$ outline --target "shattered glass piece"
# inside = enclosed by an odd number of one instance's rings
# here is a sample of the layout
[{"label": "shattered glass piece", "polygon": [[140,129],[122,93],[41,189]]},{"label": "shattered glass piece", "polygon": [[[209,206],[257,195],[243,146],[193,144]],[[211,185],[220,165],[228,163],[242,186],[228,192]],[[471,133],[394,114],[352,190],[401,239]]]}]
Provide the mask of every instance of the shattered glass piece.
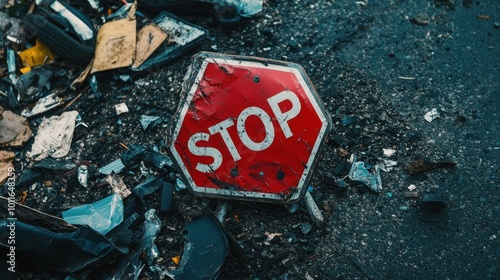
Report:
[{"label": "shattered glass piece", "polygon": [[56,158],[63,157],[67,155],[71,147],[71,143],[75,126],[75,122],[78,111],[68,111],[58,116],[54,116],[50,118],[44,118],[39,126],[38,131],[31,149],[27,154],[28,157],[39,161],[49,156]]},{"label": "shattered glass piece", "polygon": [[88,128],[88,125],[87,124],[83,122],[81,115],[79,114],[76,119],[76,121],[75,119],[76,123],[75,127],[81,126],[80,125],[85,127]]},{"label": "shattered glass piece", "polygon": [[151,127],[152,128],[162,123],[163,121],[163,119],[161,117],[157,116],[141,115],[140,119],[140,123],[144,131]]},{"label": "shattered glass piece", "polygon": [[97,0],[87,0],[87,1],[91,7],[95,10],[98,10],[99,6],[99,1]]},{"label": "shattered glass piece", "polygon": [[219,274],[225,258],[228,254],[229,250],[229,245],[228,238],[212,216],[205,215],[191,221],[185,228],[184,233],[184,250],[181,258],[180,267],[175,270],[165,272],[165,274],[175,280],[186,279],[216,279]]},{"label": "shattered glass piece", "polygon": [[437,109],[435,108],[434,107],[431,111],[427,112],[424,116],[424,118],[427,122],[431,122],[435,119],[440,117],[440,115]]},{"label": "shattered glass piece", "polygon": [[123,153],[121,157],[120,157],[122,162],[127,166],[134,166],[138,164],[143,158],[146,152],[146,150],[143,146],[137,145],[129,145],[129,149]]},{"label": "shattered glass piece", "polygon": [[262,11],[263,1],[264,0],[226,0],[226,2],[235,5],[239,14],[244,17],[251,17]]},{"label": "shattered glass piece", "polygon": [[0,119],[0,146],[8,145],[9,146],[21,146],[31,137],[32,133],[27,119],[14,113],[10,111],[4,111],[2,115],[4,119]]},{"label": "shattered glass piece", "polygon": [[131,79],[131,76],[129,75],[120,75],[119,77],[122,81],[127,82]]},{"label": "shattered glass piece", "polygon": [[104,235],[123,221],[124,208],[122,198],[117,194],[113,194],[103,199],[90,204],[78,206],[62,212],[63,219],[70,224],[87,225]]},{"label": "shattered glass piece", "polygon": [[105,179],[106,182],[110,185],[112,189],[114,194],[119,194],[122,199],[128,197],[131,193],[131,192],[127,187],[124,182],[122,178],[113,172],[111,172]]},{"label": "shattered glass piece", "polygon": [[377,163],[374,167],[374,174],[370,173],[365,167],[365,163],[361,161],[353,162],[353,163],[349,172],[348,177],[354,181],[363,183],[371,189],[376,192],[380,192],[382,189],[379,167]]},{"label": "shattered glass piece", "polygon": [[100,93],[98,89],[98,84],[97,80],[96,75],[92,74],[94,75],[90,75],[89,82],[89,84],[95,96],[99,97]]},{"label": "shattered glass piece", "polygon": [[7,50],[7,64],[9,77],[10,81],[14,84],[17,82],[16,69],[16,55],[15,51],[9,48]]},{"label": "shattered glass piece", "polygon": [[290,214],[295,214],[300,208],[299,204],[298,203],[294,203],[292,204],[285,204],[285,205],[287,209]]},{"label": "shattered glass piece", "polygon": [[99,172],[104,175],[107,175],[113,172],[118,174],[119,173],[126,167],[123,163],[121,159],[118,159],[104,166],[99,169]]},{"label": "shattered glass piece", "polygon": [[161,177],[155,177],[153,176],[148,178],[144,181],[135,187],[133,188],[132,192],[136,194],[137,196],[142,198],[155,192],[166,183]]},{"label": "shattered glass piece", "polygon": [[378,159],[380,164],[379,165],[380,169],[385,172],[388,172],[393,170],[396,165],[397,167],[398,162],[397,161],[386,159],[380,158]]},{"label": "shattered glass piece", "polygon": [[301,223],[301,230],[304,235],[306,235],[311,232],[312,228],[312,226],[308,223]]},{"label": "shattered glass piece", "polygon": [[176,191],[178,191],[185,190],[187,187],[184,183],[180,178],[176,178],[176,182],[175,185]]},{"label": "shattered glass piece", "polygon": [[146,253],[146,258],[151,271],[157,271],[152,267],[154,266],[155,244],[155,240],[161,228],[161,222],[156,214],[154,209],[150,209],[144,213],[145,219],[143,226],[143,233],[138,245],[138,249],[134,252],[124,256],[119,260],[114,279],[139,279],[139,276],[145,264],[143,264],[141,256],[143,251]]},{"label": "shattered glass piece", "polygon": [[[161,222],[159,218],[156,214],[155,209],[150,209],[145,212],[144,235],[142,241],[140,245],[144,248],[147,256],[147,261],[150,268],[155,264],[154,260],[158,257],[159,254],[157,246],[155,245],[155,241],[157,236],[160,231],[161,227]],[[155,270],[151,269],[153,271]]]},{"label": "shattered glass piece", "polygon": [[228,201],[226,200],[219,200],[217,204],[217,208],[214,214],[221,224],[225,219],[228,209]]}]

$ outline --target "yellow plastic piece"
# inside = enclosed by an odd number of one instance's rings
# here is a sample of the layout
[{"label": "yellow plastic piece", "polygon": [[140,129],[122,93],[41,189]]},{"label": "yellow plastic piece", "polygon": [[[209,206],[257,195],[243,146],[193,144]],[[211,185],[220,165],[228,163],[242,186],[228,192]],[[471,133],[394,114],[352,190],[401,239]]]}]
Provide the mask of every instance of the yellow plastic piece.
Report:
[{"label": "yellow plastic piece", "polygon": [[54,60],[55,56],[47,46],[42,43],[38,40],[36,40],[36,44],[32,47],[21,52],[19,52],[19,57],[21,58],[24,68],[28,73],[31,69],[25,69],[25,68],[39,66],[50,62]]},{"label": "yellow plastic piece", "polygon": [[171,259],[174,263],[175,265],[179,265],[180,260],[180,256],[174,256],[176,257],[172,257]]}]

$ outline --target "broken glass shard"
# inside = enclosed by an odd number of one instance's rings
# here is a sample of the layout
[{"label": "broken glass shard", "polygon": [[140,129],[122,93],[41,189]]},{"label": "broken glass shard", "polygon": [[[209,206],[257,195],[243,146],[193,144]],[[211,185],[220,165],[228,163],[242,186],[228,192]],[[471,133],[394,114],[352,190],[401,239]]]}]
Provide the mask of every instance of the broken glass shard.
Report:
[{"label": "broken glass shard", "polygon": [[125,168],[125,166],[120,158],[100,168],[99,171],[102,174],[107,175],[113,172],[118,174],[119,173]]}]

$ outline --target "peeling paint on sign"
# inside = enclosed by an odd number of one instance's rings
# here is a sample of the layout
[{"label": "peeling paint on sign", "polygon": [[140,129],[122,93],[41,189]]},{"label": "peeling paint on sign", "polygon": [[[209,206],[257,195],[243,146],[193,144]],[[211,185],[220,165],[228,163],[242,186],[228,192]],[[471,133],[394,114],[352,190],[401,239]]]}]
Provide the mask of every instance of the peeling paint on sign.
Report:
[{"label": "peeling paint on sign", "polygon": [[248,57],[220,55],[209,53],[202,53],[193,58],[194,62],[186,77],[183,87],[183,99],[170,135],[170,152],[181,170],[185,180],[194,193],[205,196],[230,197],[241,199],[287,202],[298,200],[303,194],[311,175],[319,151],[331,127],[331,120],[313,86],[302,68],[295,64]]}]

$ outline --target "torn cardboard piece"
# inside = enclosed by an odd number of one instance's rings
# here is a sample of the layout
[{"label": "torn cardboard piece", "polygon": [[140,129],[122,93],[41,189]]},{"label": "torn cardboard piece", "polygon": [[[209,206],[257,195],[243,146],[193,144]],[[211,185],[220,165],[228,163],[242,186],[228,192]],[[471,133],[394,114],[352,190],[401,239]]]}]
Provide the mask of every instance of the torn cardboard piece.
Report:
[{"label": "torn cardboard piece", "polygon": [[164,42],[168,35],[160,28],[152,23],[145,26],[138,32],[137,36],[137,40],[136,53],[135,60],[132,66],[133,68],[137,68],[142,65],[143,62]]},{"label": "torn cardboard piece", "polygon": [[135,16],[136,8],[136,2],[133,3],[128,13],[128,18],[109,22],[103,25],[98,32],[94,59],[92,65],[91,73],[125,67],[131,66],[134,61],[136,46],[136,20]]},{"label": "torn cardboard piece", "polygon": [[7,179],[14,169],[14,167],[12,163],[13,160],[15,155],[14,152],[6,151],[0,151],[0,185],[4,183]]},{"label": "torn cardboard piece", "polygon": [[21,146],[31,137],[32,133],[27,119],[14,113],[10,111],[6,111],[2,113],[3,117],[0,121],[0,146]]},{"label": "torn cardboard piece", "polygon": [[76,111],[68,111],[58,116],[54,116],[50,118],[44,118],[38,129],[38,133],[35,138],[31,151],[27,153],[28,157],[38,161],[50,156],[54,158],[60,158],[66,156],[69,152],[75,126],[75,120],[79,113]]}]

